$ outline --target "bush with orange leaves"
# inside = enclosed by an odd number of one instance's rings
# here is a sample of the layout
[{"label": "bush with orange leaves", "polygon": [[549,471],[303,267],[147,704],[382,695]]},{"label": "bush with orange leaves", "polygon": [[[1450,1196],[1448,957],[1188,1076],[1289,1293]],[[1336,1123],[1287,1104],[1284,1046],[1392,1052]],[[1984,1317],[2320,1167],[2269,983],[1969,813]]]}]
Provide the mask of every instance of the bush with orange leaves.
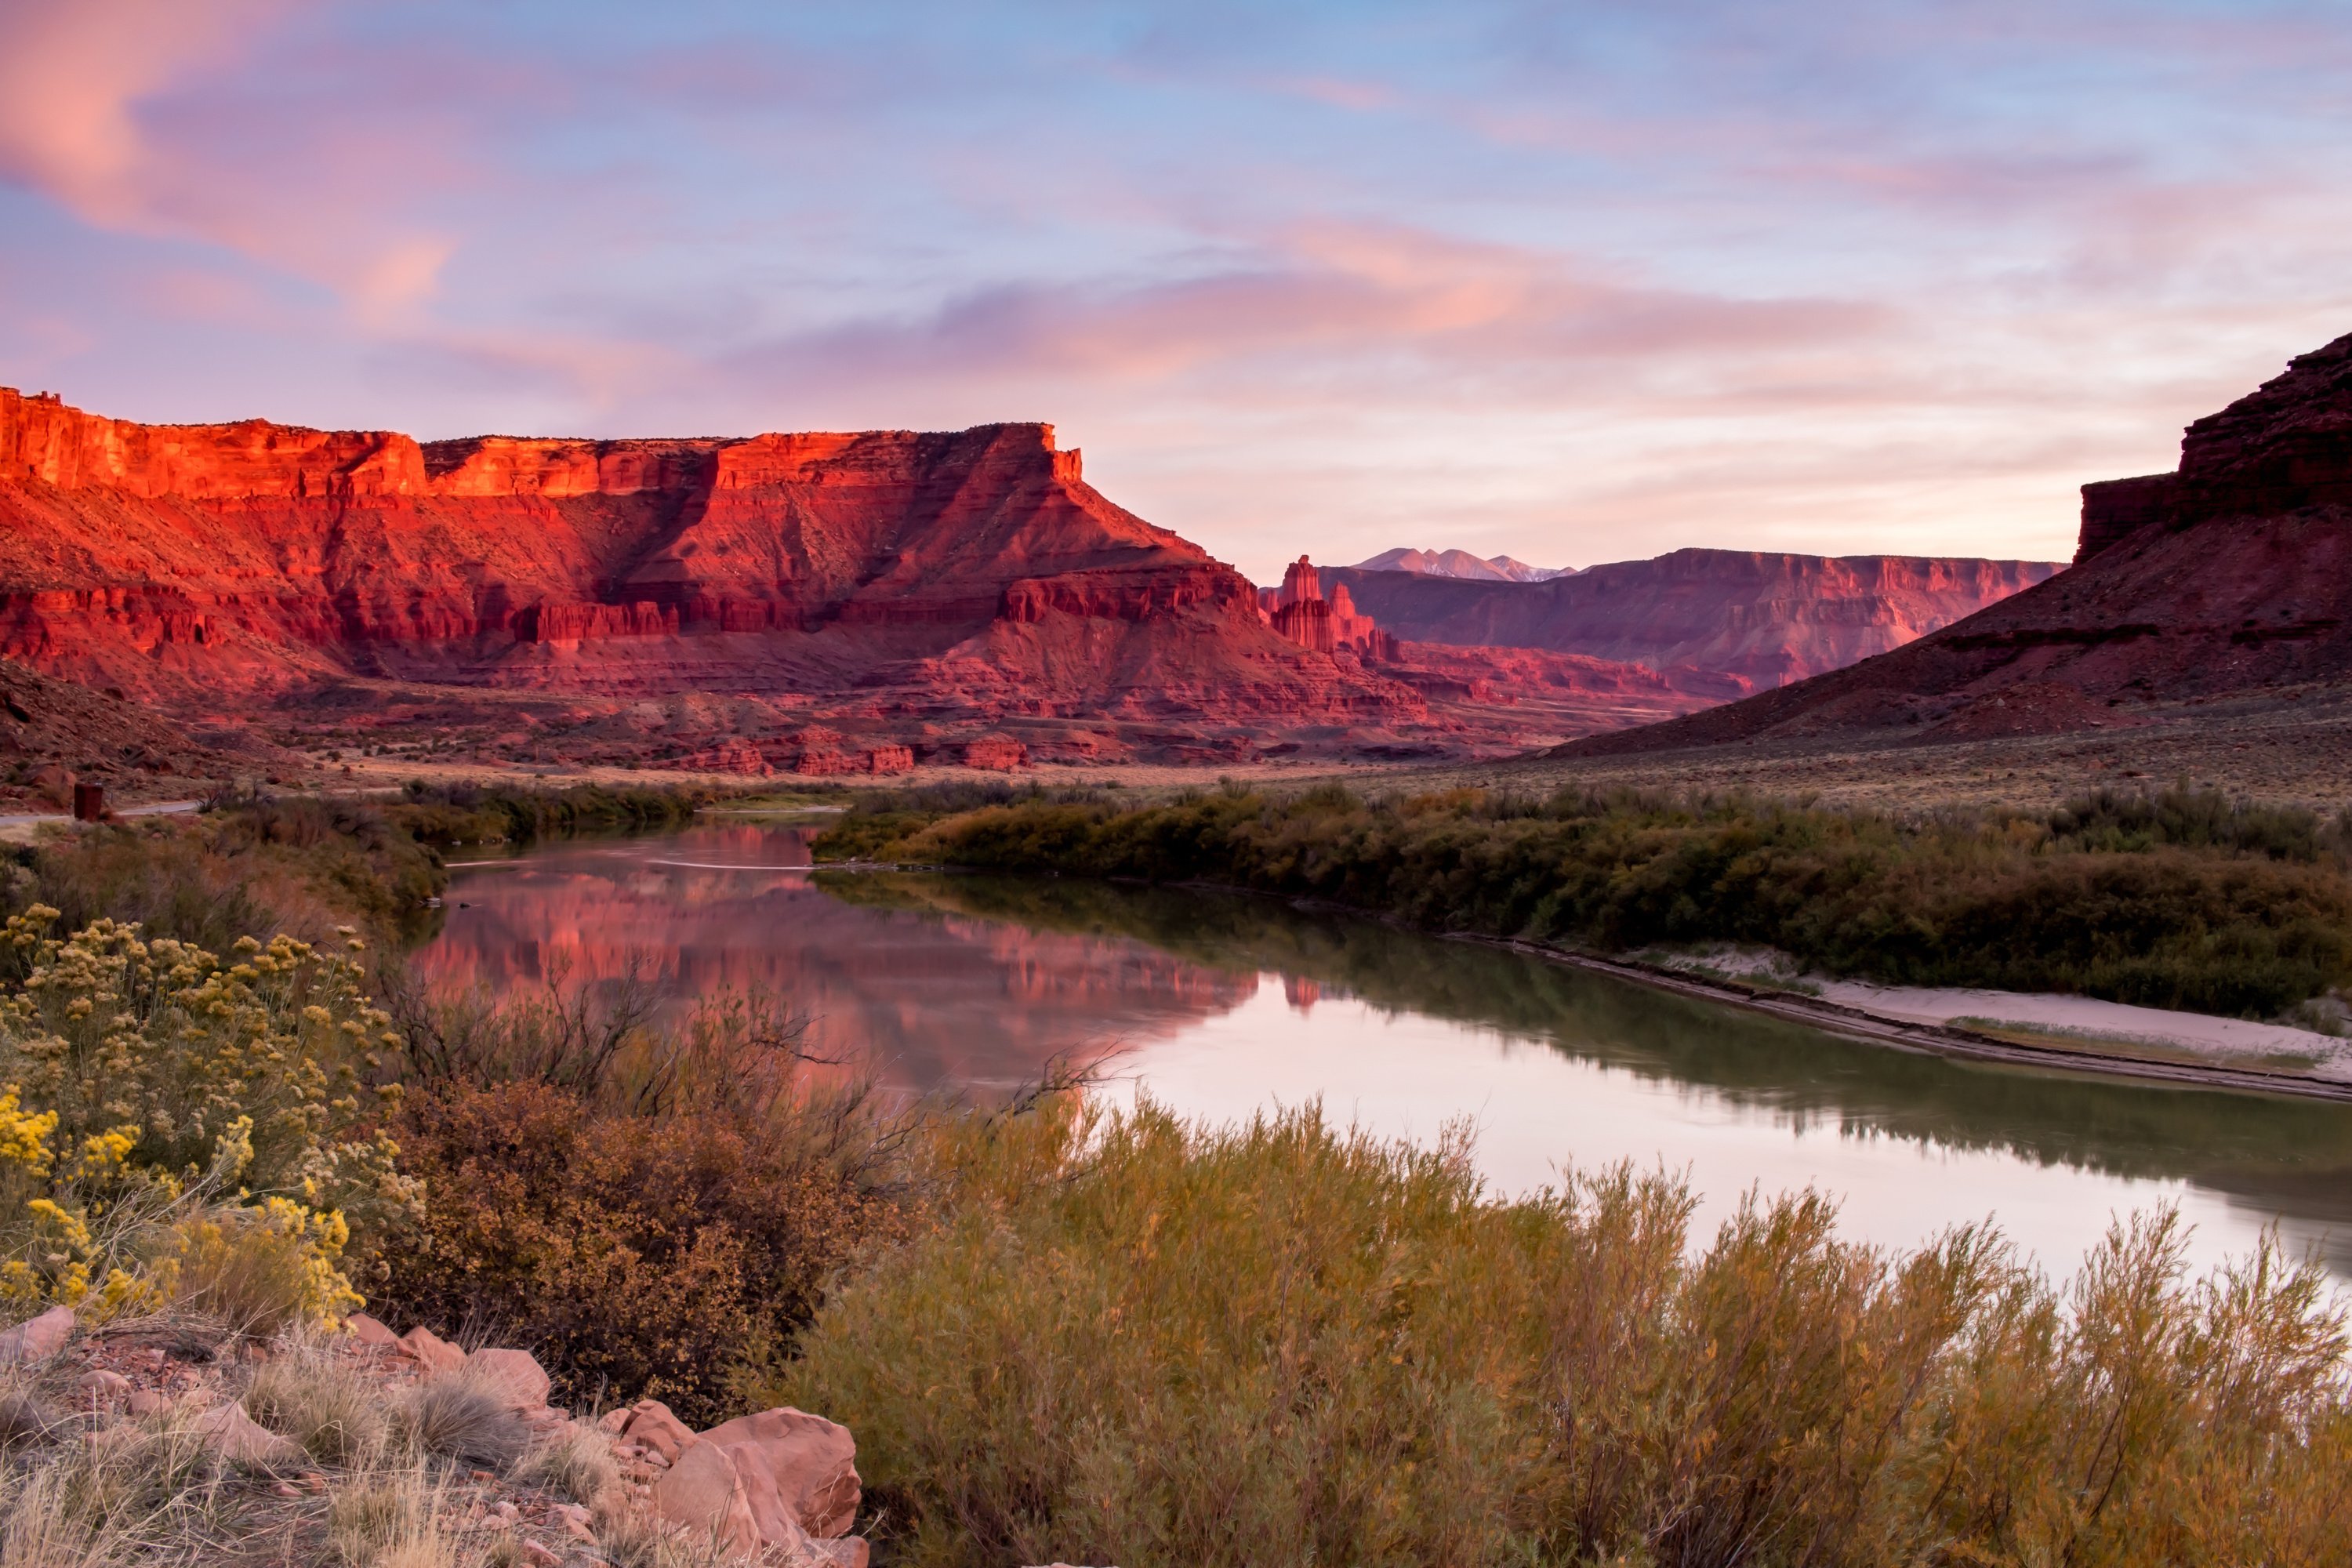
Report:
[{"label": "bush with orange leaves", "polygon": [[905,1235],[911,1210],[887,1118],[861,1093],[803,1092],[772,1100],[759,1113],[733,1106],[672,1107],[657,1116],[602,1108],[581,1091],[537,1081],[442,1084],[413,1094],[403,1114],[404,1168],[425,1179],[432,1200],[404,1245],[400,1268],[376,1297],[382,1313],[530,1344],[555,1375],[558,1402],[658,1396],[697,1425],[727,1416],[732,1382],[782,1350],[814,1316],[828,1278],[867,1245]]}]

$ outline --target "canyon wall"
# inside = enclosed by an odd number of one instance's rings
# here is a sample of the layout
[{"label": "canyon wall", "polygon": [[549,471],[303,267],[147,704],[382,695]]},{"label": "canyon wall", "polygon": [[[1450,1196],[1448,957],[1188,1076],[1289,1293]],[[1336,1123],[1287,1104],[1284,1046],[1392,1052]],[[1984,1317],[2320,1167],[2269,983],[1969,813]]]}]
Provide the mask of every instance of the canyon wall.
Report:
[{"label": "canyon wall", "polygon": [[1360,610],[1402,638],[1441,644],[1543,648],[1665,669],[1690,668],[1738,678],[1757,689],[1840,668],[1906,643],[2053,575],[2055,563],[1970,559],[1872,556],[1837,558],[1686,548],[1651,560],[1612,563],[1537,584],[1473,581],[1405,572],[1325,568],[1326,581],[1347,586]]},{"label": "canyon wall", "polygon": [[689,690],[773,698],[904,739],[982,731],[1017,718],[1242,725],[1263,720],[1385,726],[1427,724],[1426,703],[1412,687],[1312,656],[1263,625],[1250,584],[1195,546],[1119,509],[1084,482],[1079,454],[1057,449],[1050,426],[1013,423],[950,433],[773,434],[737,439],[589,441],[486,437],[424,444],[392,432],[326,432],[263,422],[150,426],[88,415],[52,399],[0,391],[0,652],[88,684],[112,685],[181,710],[289,700],[355,679],[631,699]]},{"label": "canyon wall", "polygon": [[2086,484],[2083,489],[2082,529],[2076,560],[2083,561],[2153,525],[2178,530],[2224,518],[2275,516],[2309,509],[2352,505],[2352,335],[2292,361],[2286,372],[2220,412],[2195,421],[2184,432],[2179,466],[2173,473]]},{"label": "canyon wall", "polygon": [[2297,700],[2301,689],[2352,682],[2352,335],[2294,360],[2288,373],[2187,429],[2177,472],[2084,486],[2079,565],[1906,647],[1840,670],[1691,717],[1569,745],[1568,754],[1589,755],[1768,741],[1968,740],[2132,725],[2143,709],[2225,698],[2242,702]]}]

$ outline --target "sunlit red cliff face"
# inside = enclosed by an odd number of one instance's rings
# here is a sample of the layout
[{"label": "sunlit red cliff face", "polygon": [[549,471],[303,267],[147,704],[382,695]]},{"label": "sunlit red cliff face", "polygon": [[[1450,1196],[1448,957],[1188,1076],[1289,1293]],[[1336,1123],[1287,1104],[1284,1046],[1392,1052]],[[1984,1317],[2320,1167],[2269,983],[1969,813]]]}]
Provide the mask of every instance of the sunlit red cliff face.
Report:
[{"label": "sunlit red cliff face", "polygon": [[1578,742],[1566,749],[1582,756],[1775,740],[1888,739],[1928,742],[2131,726],[2149,709],[2228,698],[2242,705],[2352,684],[2352,335],[2294,360],[2286,374],[2187,429],[2176,473],[2085,485],[2078,563],[2061,575],[1901,648],[1841,670],[1690,718]]},{"label": "sunlit red cliff face", "polygon": [[274,703],[295,738],[362,743],[382,724],[442,724],[516,756],[573,762],[669,760],[746,771],[890,771],[924,758],[1007,767],[1030,759],[1216,759],[1354,747],[1413,755],[1510,744],[1688,710],[1714,697],[1659,681],[1628,705],[1618,673],[1591,719],[1456,700],[1348,652],[1276,635],[1237,573],[1102,498],[1044,424],[988,426],[956,433],[797,434],[732,439],[593,441],[486,437],[424,444],[393,432],[327,432],[265,423],[151,426],[92,416],[51,399],[0,391],[0,653],[188,715]]}]

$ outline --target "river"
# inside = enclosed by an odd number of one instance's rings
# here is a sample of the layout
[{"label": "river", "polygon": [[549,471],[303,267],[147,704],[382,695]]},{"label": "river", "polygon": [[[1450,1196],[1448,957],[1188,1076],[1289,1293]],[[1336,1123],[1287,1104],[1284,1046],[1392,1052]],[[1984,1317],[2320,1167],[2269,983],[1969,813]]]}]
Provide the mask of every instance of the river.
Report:
[{"label": "river", "polygon": [[1706,1235],[1751,1187],[1771,1193],[1811,1184],[1838,1197],[1848,1235],[1900,1247],[1988,1216],[2055,1273],[2068,1272],[2116,1215],[2173,1203],[2194,1226],[2192,1263],[2244,1254],[2267,1225],[2352,1278],[2352,1107],[2123,1083],[1907,1055],[1491,948],[1427,937],[1261,899],[1059,879],[812,871],[805,828],[740,823],[629,839],[577,840],[454,868],[445,921],[421,956],[437,984],[503,992],[636,973],[677,1005],[728,990],[770,992],[809,1016],[812,1054],[860,1061],[891,1085],[990,1092],[1033,1079],[1057,1056],[1101,1062],[1112,1097],[1142,1093],[1215,1121],[1319,1097],[1329,1118],[1426,1142],[1455,1123],[1474,1126],[1478,1166],[1498,1191],[1517,1192],[1618,1159],[1687,1172],[1701,1202],[1696,1231]]}]

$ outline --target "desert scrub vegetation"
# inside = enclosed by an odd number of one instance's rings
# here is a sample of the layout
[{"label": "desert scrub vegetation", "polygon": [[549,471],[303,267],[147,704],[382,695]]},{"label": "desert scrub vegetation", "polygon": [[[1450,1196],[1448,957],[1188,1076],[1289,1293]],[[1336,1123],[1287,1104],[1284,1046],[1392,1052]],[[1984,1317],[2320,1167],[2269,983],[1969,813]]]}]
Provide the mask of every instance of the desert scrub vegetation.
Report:
[{"label": "desert scrub vegetation", "polygon": [[926,1107],[889,1103],[868,1084],[816,1082],[798,1051],[800,1022],[751,997],[715,997],[674,1024],[656,1021],[643,994],[625,984],[609,994],[572,986],[490,1007],[478,997],[397,998],[409,1089],[395,1123],[403,1171],[423,1182],[431,1200],[398,1228],[401,1266],[376,1292],[380,1312],[490,1333],[536,1349],[564,1400],[661,1398],[689,1421],[709,1425],[736,1412],[736,1388],[751,1370],[784,1352],[818,1308],[827,1279],[865,1251],[905,1237],[923,1201]]},{"label": "desert scrub vegetation", "polygon": [[67,937],[51,934],[58,910],[37,904],[0,928],[0,1300],[21,1317],[51,1303],[75,1307],[89,1317],[187,1300],[263,1333],[297,1321],[329,1321],[361,1300],[352,1279],[381,1275],[383,1225],[415,1206],[417,1184],[400,1173],[382,1121],[398,1089],[367,1087],[370,1068],[395,1041],[390,1016],[367,998],[360,941],[346,929],[340,949],[319,950],[291,938],[240,939],[228,958],[102,918]]},{"label": "desert scrub vegetation", "polygon": [[701,807],[726,797],[727,791],[703,785],[625,786],[589,784],[560,789],[463,783],[434,784],[414,779],[404,786],[402,799],[381,808],[387,818],[421,843],[444,847],[463,844],[520,843],[569,833],[637,831],[684,824]]},{"label": "desert scrub vegetation", "polygon": [[[0,1563],[18,1568],[205,1568],[240,1563],[300,1568],[513,1568],[555,1561],[579,1543],[591,1510],[628,1508],[608,1439],[584,1422],[543,1419],[537,1429],[460,1371],[423,1377],[345,1337],[299,1326],[267,1342],[239,1342],[226,1323],[182,1311],[122,1321],[50,1362],[0,1371],[0,1411],[16,1412],[0,1449]],[[176,1399],[139,1407],[119,1387],[148,1344],[169,1345],[177,1372],[196,1381]],[[656,1531],[646,1532],[659,1563],[696,1562]],[[115,1392],[89,1389],[91,1374],[116,1380]],[[143,1374],[170,1387],[173,1373]]]},{"label": "desert scrub vegetation", "polygon": [[881,858],[982,868],[1210,883],[1332,902],[1443,931],[1475,932],[1618,952],[1685,943],[1750,943],[1782,950],[1811,970],[1888,983],[2067,992],[2158,1006],[2266,1017],[2342,985],[2352,973],[2352,875],[2346,826],[2291,810],[2234,805],[2211,792],[2179,789],[2151,796],[2095,795],[2046,816],[1957,815],[1916,820],[1738,797],[1698,799],[1570,793],[1534,801],[1471,791],[1370,799],[1334,784],[1285,796],[1232,784],[1139,807],[1086,795],[1033,796],[958,811],[862,805],[815,843],[821,858]]},{"label": "desert scrub vegetation", "polygon": [[1483,1192],[1459,1139],[1420,1150],[1333,1129],[1311,1108],[1213,1131],[1145,1102],[1131,1113],[1091,1112],[1068,1100],[965,1136],[951,1209],[835,1292],[791,1364],[760,1392],[848,1423],[873,1499],[903,1526],[893,1545],[903,1563],[1112,1562],[1141,1568],[1327,1563],[1962,1564],[2334,1563],[2352,1554],[2352,1399],[2345,1377],[2345,1323],[2316,1271],[2270,1248],[2204,1280],[2184,1277],[2179,1225],[2168,1214],[2120,1225],[2071,1282],[2051,1285],[1989,1229],[1958,1230],[1907,1254],[1839,1240],[1830,1204],[1811,1194],[1748,1201],[1704,1247],[1690,1245],[1691,1196],[1677,1179],[1622,1169],[1571,1174],[1560,1188],[1507,1202]]},{"label": "desert scrub vegetation", "polygon": [[222,952],[241,938],[266,939],[285,932],[319,944],[333,940],[337,926],[358,923],[386,942],[407,932],[426,903],[446,882],[436,854],[364,804],[299,797],[222,795],[197,814],[147,818],[45,837],[0,860],[0,913],[19,913],[37,903],[55,909],[64,930],[78,931],[101,918],[137,924],[148,938],[169,938]]}]

